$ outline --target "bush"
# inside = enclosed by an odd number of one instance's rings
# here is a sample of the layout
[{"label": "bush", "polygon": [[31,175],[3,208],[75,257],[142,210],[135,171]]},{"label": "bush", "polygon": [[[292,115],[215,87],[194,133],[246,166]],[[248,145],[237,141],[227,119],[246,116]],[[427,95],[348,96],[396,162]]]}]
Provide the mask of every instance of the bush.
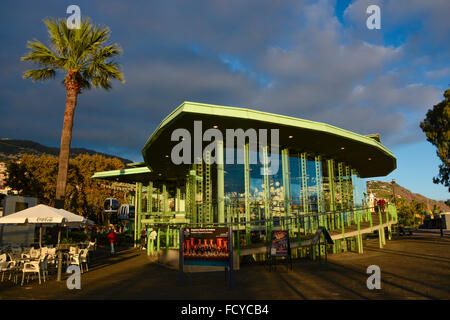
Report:
[{"label": "bush", "polygon": [[74,242],[75,241],[71,238],[63,238],[60,243],[63,244],[73,244]]},{"label": "bush", "polygon": [[84,233],[85,232],[76,231],[72,231],[71,233],[70,231],[70,236],[73,240],[74,241],[78,243],[79,242],[83,242],[87,240],[88,240],[88,234]]},{"label": "bush", "polygon": [[[134,239],[132,235],[124,234],[117,234],[118,238],[118,245],[120,246],[124,246],[131,245],[134,243]],[[100,234],[96,234],[96,235],[92,237],[97,240],[97,244],[100,245],[109,245],[109,242],[107,238],[108,234],[106,233],[102,233]]]}]

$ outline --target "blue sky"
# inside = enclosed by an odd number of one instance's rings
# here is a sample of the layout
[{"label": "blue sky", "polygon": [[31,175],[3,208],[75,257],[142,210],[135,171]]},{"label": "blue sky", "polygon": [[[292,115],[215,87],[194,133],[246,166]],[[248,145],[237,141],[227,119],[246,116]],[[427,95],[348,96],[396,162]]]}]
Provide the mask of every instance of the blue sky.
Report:
[{"label": "blue sky", "polygon": [[[120,44],[124,52],[119,60],[127,83],[113,83],[113,91],[91,90],[80,95],[75,117],[72,146],[89,148],[118,155],[136,161],[141,161],[140,151],[147,139],[165,116],[185,100],[250,108],[328,123],[363,134],[379,133],[383,143],[397,156],[398,168],[384,180],[395,178],[398,183],[414,192],[436,199],[450,199],[447,188],[432,183],[432,177],[437,174],[439,162],[433,146],[427,142],[418,125],[428,109],[443,99],[442,95],[450,84],[450,40],[450,7],[447,0],[422,1],[418,0],[268,1],[207,0],[203,1],[66,1],[3,1],[0,16],[0,137],[32,140],[51,146],[59,146],[65,102],[65,91],[61,84],[62,75],[47,83],[34,83],[21,77],[23,71],[33,66],[19,60],[26,51],[26,41],[35,38],[47,43],[46,29],[42,21],[45,17],[67,17],[66,8],[73,3],[80,7],[82,16],[89,16],[95,23],[110,26],[111,40]],[[381,10],[381,30],[369,30],[366,26],[366,8],[371,4],[378,4]]]}]

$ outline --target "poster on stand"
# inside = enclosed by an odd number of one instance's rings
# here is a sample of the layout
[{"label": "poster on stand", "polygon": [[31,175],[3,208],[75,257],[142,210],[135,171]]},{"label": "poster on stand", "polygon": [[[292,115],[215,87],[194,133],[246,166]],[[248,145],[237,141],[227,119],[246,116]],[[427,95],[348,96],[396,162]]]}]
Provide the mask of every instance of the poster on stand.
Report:
[{"label": "poster on stand", "polygon": [[288,231],[284,230],[279,230],[281,231],[272,231],[272,238],[271,242],[270,255],[274,257],[289,257],[290,255],[290,249],[289,236]]},{"label": "poster on stand", "polygon": [[230,258],[230,251],[229,240],[230,242],[229,228],[220,227],[216,228],[189,228],[184,230],[183,245],[183,254],[184,264],[189,265],[223,266],[228,265]]}]

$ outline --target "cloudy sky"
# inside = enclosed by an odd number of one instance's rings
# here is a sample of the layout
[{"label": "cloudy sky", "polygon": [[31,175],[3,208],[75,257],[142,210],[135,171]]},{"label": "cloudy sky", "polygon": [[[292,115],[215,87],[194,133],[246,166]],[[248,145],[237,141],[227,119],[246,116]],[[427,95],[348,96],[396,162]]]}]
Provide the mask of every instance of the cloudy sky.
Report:
[{"label": "cloudy sky", "polygon": [[[450,5],[448,0],[411,0],[265,1],[222,0],[134,1],[27,1],[3,1],[0,17],[0,137],[33,140],[49,146],[59,146],[65,103],[65,90],[61,83],[62,75],[43,84],[22,79],[22,72],[32,66],[19,60],[27,52],[26,41],[35,38],[47,43],[47,33],[42,20],[47,17],[67,17],[66,8],[73,3],[80,7],[82,16],[88,16],[96,23],[111,27],[111,41],[119,43],[125,53],[118,59],[127,83],[114,82],[112,91],[92,90],[81,95],[76,109],[72,145],[114,154],[136,161],[143,161],[140,151],[147,139],[165,116],[184,101],[193,101],[255,109],[324,122],[363,134],[379,133],[383,143],[397,155],[398,169],[383,180],[396,179],[398,183],[415,192],[437,199],[449,199],[450,195],[442,185],[434,185],[431,180],[438,170],[439,161],[432,146],[418,126],[428,109],[441,100],[450,82]],[[381,30],[368,30],[366,9],[371,3],[381,7]]]}]

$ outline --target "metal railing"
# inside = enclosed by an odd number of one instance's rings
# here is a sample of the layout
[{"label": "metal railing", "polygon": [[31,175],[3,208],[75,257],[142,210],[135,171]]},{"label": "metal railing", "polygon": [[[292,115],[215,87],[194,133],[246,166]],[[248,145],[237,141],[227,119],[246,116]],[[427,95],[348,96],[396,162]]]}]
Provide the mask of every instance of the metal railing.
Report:
[{"label": "metal railing", "polygon": [[270,242],[271,230],[288,230],[290,235],[291,239],[298,239],[300,245],[303,238],[315,234],[319,227],[325,227],[329,233],[336,236],[341,233],[343,240],[349,233],[361,235],[361,229],[369,229],[372,233],[375,227],[381,224],[387,225],[390,232],[390,224],[398,222],[397,212],[394,204],[388,203],[383,208],[363,206],[355,207],[345,210],[309,213],[300,212],[303,208],[284,201],[278,203],[276,207],[272,202],[268,217],[265,217],[265,203],[250,203],[250,212],[246,214],[244,203],[229,203],[224,206],[225,214],[225,221],[212,223],[199,222],[195,223],[190,222],[193,214],[203,213],[210,209],[217,222],[218,210],[217,203],[197,203],[193,209],[198,211],[188,213],[185,222],[174,222],[175,214],[186,214],[186,212],[165,212],[141,213],[142,224],[159,229],[157,242],[158,251],[160,246],[168,248],[178,246],[178,229],[183,228],[208,227],[232,227],[235,235],[235,247],[239,250],[250,245]]}]

